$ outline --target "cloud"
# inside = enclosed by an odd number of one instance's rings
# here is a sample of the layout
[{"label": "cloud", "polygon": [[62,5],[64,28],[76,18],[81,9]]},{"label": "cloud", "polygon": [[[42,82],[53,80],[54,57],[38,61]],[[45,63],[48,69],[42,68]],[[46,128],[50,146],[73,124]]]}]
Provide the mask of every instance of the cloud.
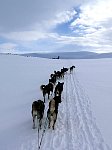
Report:
[{"label": "cloud", "polygon": [[50,37],[54,35],[48,31],[50,30],[48,29],[52,30],[50,29],[55,28],[56,25],[70,21],[76,13],[76,11],[74,10],[70,10],[72,11],[64,11],[60,13],[57,14],[53,19],[49,20],[44,20],[43,22],[43,26],[41,27],[39,27],[39,23],[37,26],[35,24],[35,28],[38,27],[40,29],[38,30],[35,29],[31,30],[23,31],[15,32],[1,33],[2,37],[13,40],[26,41],[32,41],[42,39],[48,38],[50,35]]},{"label": "cloud", "polygon": [[15,52],[15,50],[17,46],[16,44],[12,43],[2,43],[4,44],[0,44],[0,53],[11,53]]},{"label": "cloud", "polygon": [[[112,33],[111,35],[112,31],[112,1],[110,0],[104,1],[106,0],[99,0],[93,3],[94,4],[89,3],[80,7],[80,12],[79,17],[72,22],[70,26],[74,33],[79,35],[79,37],[81,36],[85,38],[88,42],[88,47],[89,45],[94,47],[96,51],[100,50],[101,52],[101,49],[108,52],[111,51],[112,51],[112,43],[111,45]],[[76,28],[77,26],[77,30],[75,30]]]},{"label": "cloud", "polygon": [[45,21],[53,19],[56,16],[62,12],[67,11],[74,7],[75,6],[79,5],[81,2],[82,1],[72,0],[59,0],[55,1],[51,0],[45,1],[47,0],[17,0],[19,1],[11,0],[1,0],[0,3],[0,20],[1,22],[0,27],[0,31],[3,32],[14,32],[27,30],[35,28],[36,26],[41,28],[42,23]]},{"label": "cloud", "polygon": [[[12,49],[16,50],[20,49],[26,51],[26,50],[33,51],[50,51],[48,50],[54,51],[58,51],[62,49],[67,49],[64,47],[69,47],[73,50],[75,47],[81,50],[90,48],[90,51],[111,51],[112,46],[111,42],[112,36],[112,4],[111,0],[93,0],[95,1],[87,0],[59,0],[55,1],[51,0],[48,1],[44,0],[17,0],[19,1],[11,0],[0,0],[0,36],[5,39],[1,46],[4,50],[11,48],[11,44],[7,44],[12,42]],[[56,27],[59,27],[60,25],[64,25],[63,27],[67,26],[63,31],[63,33],[59,33]],[[64,34],[64,30],[67,30],[71,31]],[[7,45],[7,48],[3,48],[3,45]]]},{"label": "cloud", "polygon": [[0,3],[0,36],[1,36],[9,40],[29,41],[38,40],[44,38],[46,38],[48,32],[49,33],[56,25],[69,21],[76,13],[73,7],[78,5],[82,2],[81,1],[77,2],[76,0],[64,0],[60,1],[60,0],[55,1],[49,0],[50,1],[40,0],[33,0],[35,1],[29,0],[21,0],[17,1],[13,0],[1,0]]},{"label": "cloud", "polygon": [[47,21],[49,22],[46,21],[45,23],[49,23],[47,24],[51,25],[51,28],[53,25],[53,27],[59,24],[60,24],[68,22],[73,19],[73,18],[77,13],[73,8],[72,10],[66,11],[61,12],[56,14],[56,17],[55,15],[54,19]]},{"label": "cloud", "polygon": [[1,34],[2,36],[3,37],[11,40],[20,41],[34,41],[40,39],[46,38],[47,34],[47,33],[35,31],[24,31],[22,32],[13,32]]},{"label": "cloud", "polygon": [[83,5],[80,7],[81,11],[81,12],[78,19],[77,19],[73,22],[72,22],[71,26],[79,25],[82,24],[80,25],[95,27],[104,25],[109,19],[112,19],[112,1],[110,0],[105,1],[103,0],[102,1],[100,0],[96,3],[92,4]]}]

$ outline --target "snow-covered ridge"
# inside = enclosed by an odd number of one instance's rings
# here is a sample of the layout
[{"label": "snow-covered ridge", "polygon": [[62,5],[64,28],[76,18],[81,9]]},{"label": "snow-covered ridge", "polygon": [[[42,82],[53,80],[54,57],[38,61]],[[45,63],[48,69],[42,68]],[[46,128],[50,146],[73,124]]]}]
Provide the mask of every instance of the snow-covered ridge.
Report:
[{"label": "snow-covered ridge", "polygon": [[[38,147],[38,142],[37,129],[33,130],[32,126],[31,105],[34,100],[39,99],[43,99],[42,94],[40,90],[40,85],[48,83],[49,75],[55,70],[59,70],[63,67],[69,67],[72,65],[76,65],[76,70],[71,74],[68,72],[64,79],[64,90],[62,96],[62,102],[59,107],[59,113],[57,121],[55,130],[54,131],[46,129],[46,131],[42,143],[42,150],[83,150],[106,150],[112,148],[111,142],[112,132],[111,125],[112,127],[112,121],[109,122],[109,114],[112,114],[112,108],[110,104],[112,83],[112,78],[111,80],[112,73],[111,69],[112,61],[111,59],[99,60],[57,60],[36,58],[28,57],[24,57],[8,55],[0,55],[0,98],[0,150],[36,150]],[[46,114],[45,112],[44,121],[45,121]],[[94,119],[93,114],[95,115],[96,119]],[[103,115],[103,121],[102,119],[101,114]],[[105,106],[105,110],[102,110],[104,107]],[[46,105],[49,103],[47,101]]]},{"label": "snow-covered ridge", "polygon": [[35,53],[21,54],[23,56],[39,57],[42,58],[49,58],[51,59],[54,58],[52,59],[57,58],[59,57],[61,59],[95,59],[108,58],[112,58],[112,53],[97,53],[86,51],[82,51],[78,52],[66,52],[52,53]]},{"label": "snow-covered ridge", "polygon": [[15,54],[7,53],[4,55],[18,55],[28,57],[38,57],[42,58],[57,59],[59,57],[61,59],[95,59],[108,58],[112,58],[112,53],[98,53],[86,51],[80,51],[78,52],[61,52],[55,53],[57,52],[42,53],[31,53],[19,54]]}]

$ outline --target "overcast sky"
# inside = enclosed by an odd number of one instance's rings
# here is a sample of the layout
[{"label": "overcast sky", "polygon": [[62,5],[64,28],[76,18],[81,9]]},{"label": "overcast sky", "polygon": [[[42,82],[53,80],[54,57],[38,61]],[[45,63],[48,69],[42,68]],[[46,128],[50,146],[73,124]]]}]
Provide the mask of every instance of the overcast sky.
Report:
[{"label": "overcast sky", "polygon": [[52,52],[73,51],[86,51],[99,52],[97,53],[104,52],[112,52],[112,0],[0,0],[0,52],[22,53],[29,52]]}]

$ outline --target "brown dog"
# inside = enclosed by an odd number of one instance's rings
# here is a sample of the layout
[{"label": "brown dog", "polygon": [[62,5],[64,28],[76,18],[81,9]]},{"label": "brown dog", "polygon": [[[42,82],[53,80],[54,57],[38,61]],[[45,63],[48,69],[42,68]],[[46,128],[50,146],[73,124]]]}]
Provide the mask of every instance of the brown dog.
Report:
[{"label": "brown dog", "polygon": [[49,128],[51,128],[52,127],[54,131],[54,127],[57,119],[58,110],[58,106],[61,101],[61,96],[55,96],[49,103],[49,108],[47,112],[47,116],[49,121]]}]

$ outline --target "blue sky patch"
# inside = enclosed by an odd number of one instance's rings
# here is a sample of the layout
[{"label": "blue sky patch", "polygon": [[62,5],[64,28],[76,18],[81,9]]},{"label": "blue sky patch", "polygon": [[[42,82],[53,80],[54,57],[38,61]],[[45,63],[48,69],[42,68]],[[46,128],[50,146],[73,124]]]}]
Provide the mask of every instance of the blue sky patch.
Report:
[{"label": "blue sky patch", "polygon": [[[53,29],[53,32],[55,32],[61,35],[69,35],[67,36],[72,35],[74,35],[72,28],[70,26],[72,22],[78,18],[80,13],[80,9],[78,7],[73,9],[78,13],[76,14],[75,14],[71,20],[67,22],[63,23],[57,25],[55,29]],[[76,31],[77,29],[79,27],[76,27]],[[75,31],[75,28],[74,29]],[[77,36],[77,35],[76,34],[76,36]]]}]

